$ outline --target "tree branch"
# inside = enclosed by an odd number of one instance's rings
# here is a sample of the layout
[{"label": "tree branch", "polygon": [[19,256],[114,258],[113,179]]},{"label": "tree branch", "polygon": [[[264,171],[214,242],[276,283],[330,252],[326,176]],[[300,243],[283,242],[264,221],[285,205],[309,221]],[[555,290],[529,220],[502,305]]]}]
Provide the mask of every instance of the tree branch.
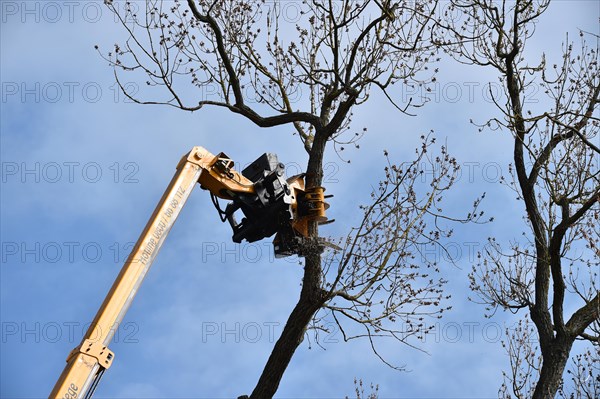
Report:
[{"label": "tree branch", "polygon": [[584,306],[574,313],[566,324],[566,328],[570,335],[574,338],[583,334],[585,330],[591,323],[600,319],[600,293],[597,292],[595,297]]}]

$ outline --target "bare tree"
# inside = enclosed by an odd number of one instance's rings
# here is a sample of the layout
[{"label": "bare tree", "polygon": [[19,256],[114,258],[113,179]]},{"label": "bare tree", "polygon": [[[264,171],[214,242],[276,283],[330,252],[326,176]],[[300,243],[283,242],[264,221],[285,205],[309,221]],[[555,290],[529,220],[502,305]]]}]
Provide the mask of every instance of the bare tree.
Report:
[{"label": "bare tree", "polygon": [[[385,169],[385,177],[371,195],[372,202],[366,206],[361,206],[364,216],[359,226],[351,230],[340,252],[324,259],[324,279],[330,301],[322,305],[322,311],[314,320],[317,326],[322,316],[331,315],[342,333],[346,341],[367,336],[375,353],[388,365],[395,368],[401,368],[387,362],[379,353],[373,341],[373,337],[388,336],[408,344],[408,338],[415,336],[421,340],[434,326],[426,326],[425,317],[429,316],[438,317],[451,308],[442,306],[443,300],[450,297],[442,289],[446,281],[439,276],[439,266],[434,262],[427,262],[421,250],[432,245],[442,245],[440,239],[449,237],[453,231],[441,227],[440,219],[448,219],[442,215],[441,203],[444,193],[450,189],[456,179],[459,167],[455,159],[451,157],[443,146],[438,154],[432,154],[431,147],[435,140],[422,135],[422,145],[413,161],[395,165],[389,162]],[[483,213],[475,214],[481,198],[473,203],[473,210],[462,221],[477,221]],[[433,171],[426,184],[422,184],[424,165],[429,165]],[[363,327],[357,330],[347,331],[344,321]]]},{"label": "bare tree", "polygon": [[[336,150],[343,151],[343,145],[354,144],[364,134],[349,131],[353,107],[366,102],[374,89],[379,90],[401,113],[423,104],[415,102],[398,104],[390,93],[392,85],[425,85],[433,79],[431,64],[437,60],[438,26],[435,0],[414,2],[378,1],[307,1],[294,3],[297,21],[287,21],[283,12],[286,2],[228,1],[195,0],[166,2],[147,0],[144,9],[138,9],[135,2],[125,2],[124,6],[105,1],[127,33],[125,41],[103,55],[114,68],[116,80],[127,97],[140,104],[162,104],[188,111],[197,111],[204,107],[220,107],[242,116],[260,127],[291,126],[309,156],[306,172],[307,189],[321,186],[323,178],[323,156],[328,142],[332,142]],[[352,230],[339,253],[331,252],[323,259],[317,222],[310,222],[300,297],[276,343],[251,397],[258,398],[272,397],[293,354],[310,327],[318,334],[324,327],[317,313],[320,309],[333,316],[343,329],[346,340],[366,335],[375,349],[373,338],[384,335],[403,341],[425,329],[423,319],[426,315],[439,316],[444,310],[441,287],[445,280],[436,276],[436,265],[421,266],[417,256],[420,243],[438,242],[445,232],[425,222],[438,218],[441,195],[452,186],[458,165],[444,147],[436,157],[432,155],[432,139],[426,136],[414,162],[402,166],[389,163],[382,184],[373,192],[373,203],[364,208],[364,219],[358,228]],[[434,164],[438,174],[428,184],[418,187],[419,163],[426,160]],[[122,83],[122,73],[131,73],[147,82],[144,92],[131,93]],[[342,325],[341,318],[353,321],[365,329],[356,335]],[[473,211],[464,220],[473,220],[480,216]],[[395,326],[397,320],[405,321],[406,329]]]},{"label": "bare tree", "polygon": [[[455,29],[475,38],[470,43],[457,46],[458,59],[464,63],[492,67],[497,71],[504,88],[504,98],[493,98],[502,115],[483,124],[480,128],[504,129],[514,136],[513,164],[510,169],[511,178],[503,181],[517,192],[517,199],[524,204],[526,222],[530,230],[521,241],[517,239],[505,250],[494,238],[471,275],[471,286],[492,314],[497,308],[513,311],[527,310],[536,330],[541,358],[538,377],[530,394],[527,388],[532,370],[537,370],[537,360],[517,345],[508,346],[512,364],[527,364],[526,372],[520,374],[513,369],[511,378],[515,395],[536,398],[553,398],[561,385],[562,376],[575,340],[584,340],[598,346],[598,325],[600,302],[598,290],[600,195],[600,175],[598,142],[600,91],[600,68],[598,62],[598,37],[591,37],[596,45],[589,46],[582,32],[579,46],[567,39],[560,62],[548,62],[545,55],[536,65],[527,59],[525,51],[527,40],[534,34],[537,21],[549,6],[550,0],[493,1],[489,0],[456,0],[453,4],[463,12],[462,17],[454,21]],[[527,93],[535,93],[539,90],[547,99],[538,103],[528,102]],[[521,341],[532,334],[526,326],[520,329]]]},{"label": "bare tree", "polygon": [[[539,352],[539,345],[535,327],[529,318],[525,317],[514,326],[506,329],[507,340],[502,343],[508,355],[510,363],[510,371],[503,373],[504,381],[499,391],[499,398],[508,399],[513,396],[524,399],[532,397],[540,374],[542,359]],[[565,378],[558,388],[557,397],[568,399],[594,399],[600,396],[600,346],[596,345],[588,348],[581,353],[572,356],[571,367],[567,368]]]}]

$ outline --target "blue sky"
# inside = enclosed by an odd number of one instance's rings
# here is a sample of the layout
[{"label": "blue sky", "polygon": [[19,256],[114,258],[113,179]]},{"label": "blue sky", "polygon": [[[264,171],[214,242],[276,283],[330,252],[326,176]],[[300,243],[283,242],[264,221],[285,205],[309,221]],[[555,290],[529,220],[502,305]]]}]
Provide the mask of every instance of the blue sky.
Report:
[{"label": "blue sky", "polygon": [[[106,47],[124,36],[100,2],[1,2],[1,159],[2,163],[0,303],[2,330],[0,357],[0,398],[46,398],[63,367],[66,355],[77,344],[172,175],[180,156],[199,144],[214,152],[223,151],[243,165],[265,152],[274,152],[291,167],[305,166],[306,154],[287,126],[263,131],[245,120],[222,110],[208,108],[192,114],[168,108],[129,104],[116,90],[111,70],[92,48],[96,44]],[[388,149],[394,162],[409,161],[421,133],[434,129],[463,167],[463,174],[449,200],[447,210],[459,213],[479,194],[487,192],[483,208],[498,221],[488,225],[460,227],[451,241],[456,265],[451,265],[438,251],[427,254],[441,259],[453,308],[425,342],[414,342],[427,353],[392,342],[380,343],[389,360],[406,365],[410,372],[401,373],[388,368],[373,355],[365,341],[342,342],[339,332],[326,337],[325,350],[304,342],[295,355],[281,383],[277,397],[341,397],[354,394],[354,377],[380,385],[380,397],[443,398],[495,397],[507,362],[497,334],[516,319],[503,313],[490,320],[482,318],[483,308],[468,301],[468,272],[473,261],[473,252],[483,247],[487,236],[495,235],[503,242],[523,231],[521,204],[514,201],[514,194],[497,183],[499,170],[505,171],[511,153],[510,136],[497,132],[477,133],[468,119],[484,120],[495,112],[484,94],[484,84],[496,80],[492,72],[445,62],[440,65],[439,85],[430,103],[413,118],[399,114],[379,96],[355,111],[354,128],[369,127],[359,150],[350,152],[351,164],[344,163],[331,150],[326,161],[327,192],[334,194],[329,213],[336,223],[322,229],[325,234],[342,235],[356,222],[358,205],[367,201],[370,189],[383,175],[382,150]],[[111,345],[117,359],[102,381],[96,398],[183,398],[232,397],[250,393],[299,293],[302,270],[294,261],[272,259],[270,241],[233,245],[229,226],[220,223],[207,194],[198,189],[190,198]],[[532,55],[557,56],[566,31],[574,37],[577,28],[598,33],[599,5],[593,1],[554,1],[529,46]]]}]

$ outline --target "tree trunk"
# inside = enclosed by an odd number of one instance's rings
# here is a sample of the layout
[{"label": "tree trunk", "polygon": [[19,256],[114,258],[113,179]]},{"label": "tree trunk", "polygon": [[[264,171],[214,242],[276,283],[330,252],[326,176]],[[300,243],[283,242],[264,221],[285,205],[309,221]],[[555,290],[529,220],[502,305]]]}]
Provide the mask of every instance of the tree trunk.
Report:
[{"label": "tree trunk", "polygon": [[282,377],[295,351],[302,341],[307,326],[321,306],[321,302],[311,303],[301,297],[299,301],[291,313],[282,333],[282,334],[276,343],[258,382],[250,397],[254,399],[272,398],[276,392]]},{"label": "tree trunk", "polygon": [[[321,254],[318,245],[313,245],[317,242],[318,234],[318,224],[314,221],[309,221],[308,228],[309,241],[306,249],[305,266],[302,288],[299,300],[290,315],[280,337],[277,341],[255,388],[249,398],[254,399],[272,398],[276,392],[282,378],[295,351],[302,342],[306,330],[316,312],[321,308],[326,300],[326,293],[321,287]],[[309,158],[306,176],[306,187],[310,188],[322,185],[323,169],[323,156],[328,136],[321,131],[316,131]]]},{"label": "tree trunk", "polygon": [[552,399],[555,397],[562,380],[562,376],[567,362],[569,358],[569,354],[573,343],[569,338],[556,338],[552,341],[554,341],[544,353],[540,375],[533,394],[532,399]]}]

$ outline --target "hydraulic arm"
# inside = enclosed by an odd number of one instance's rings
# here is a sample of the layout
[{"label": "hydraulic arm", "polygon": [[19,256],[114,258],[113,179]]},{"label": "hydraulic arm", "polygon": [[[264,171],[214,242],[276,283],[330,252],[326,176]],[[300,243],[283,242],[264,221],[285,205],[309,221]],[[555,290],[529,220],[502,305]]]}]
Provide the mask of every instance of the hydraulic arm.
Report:
[{"label": "hydraulic arm", "polygon": [[[68,356],[66,365],[49,398],[72,399],[91,398],[103,373],[111,366],[114,356],[108,346],[114,335],[115,329],[121,322],[150,267],[196,183],[210,192],[213,202],[223,221],[228,221],[233,230],[233,240],[238,243],[245,239],[252,242],[277,234],[273,242],[276,256],[303,255],[303,243],[307,235],[307,224],[309,220],[326,222],[324,195],[322,186],[306,191],[302,174],[286,179],[283,166],[274,154],[264,154],[243,170],[241,174],[234,170],[232,160],[222,153],[215,156],[202,147],[194,147],[179,163],[175,174],[121,270],[79,346],[72,350]],[[230,201],[223,211],[219,204],[219,198]],[[236,217],[237,211],[241,211],[243,216],[239,223]]]}]

